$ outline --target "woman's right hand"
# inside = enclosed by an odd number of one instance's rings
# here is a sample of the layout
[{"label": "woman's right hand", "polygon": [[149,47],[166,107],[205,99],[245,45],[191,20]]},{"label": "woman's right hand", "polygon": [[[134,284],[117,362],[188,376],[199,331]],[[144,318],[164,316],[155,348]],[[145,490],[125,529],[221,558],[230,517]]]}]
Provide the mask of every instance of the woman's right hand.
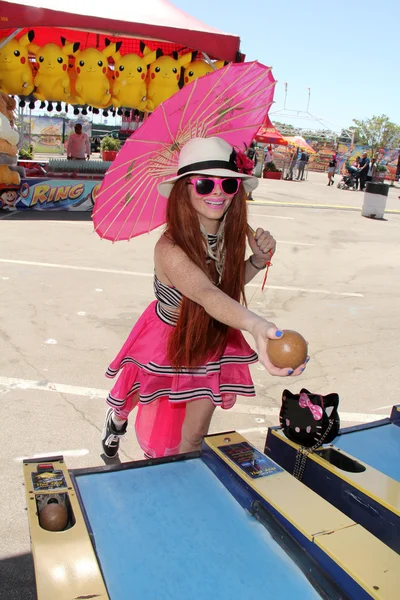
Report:
[{"label": "woman's right hand", "polygon": [[274,323],[265,320],[260,318],[254,325],[250,333],[251,333],[255,341],[259,361],[271,375],[283,377],[288,376],[298,376],[303,372],[306,366],[306,362],[302,364],[294,370],[289,368],[279,368],[274,366],[269,359],[267,351],[268,343],[268,339],[279,339],[284,336],[284,333],[276,327]]}]

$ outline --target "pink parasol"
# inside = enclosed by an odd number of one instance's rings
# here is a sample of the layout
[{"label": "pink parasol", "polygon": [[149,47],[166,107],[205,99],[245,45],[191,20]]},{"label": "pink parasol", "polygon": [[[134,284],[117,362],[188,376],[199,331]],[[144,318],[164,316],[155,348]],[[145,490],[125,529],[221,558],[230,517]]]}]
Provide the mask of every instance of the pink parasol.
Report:
[{"label": "pink parasol", "polygon": [[182,146],[193,137],[221,137],[233,146],[243,150],[249,145],[264,119],[273,100],[275,82],[271,69],[257,62],[247,63],[233,63],[196,80],[159,106],[143,124],[126,142],[108,171],[96,196],[93,218],[96,232],[103,238],[115,241],[126,240],[152,230],[165,223],[166,199],[158,193],[157,187],[160,182],[176,174],[179,153]]}]

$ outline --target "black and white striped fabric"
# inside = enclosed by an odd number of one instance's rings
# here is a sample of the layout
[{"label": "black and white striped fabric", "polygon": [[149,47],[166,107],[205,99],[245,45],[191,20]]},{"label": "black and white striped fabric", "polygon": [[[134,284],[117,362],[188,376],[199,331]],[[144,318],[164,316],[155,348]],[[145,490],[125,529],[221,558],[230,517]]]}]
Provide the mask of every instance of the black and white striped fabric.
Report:
[{"label": "black and white striped fabric", "polygon": [[[158,301],[156,308],[156,312],[159,318],[164,322],[172,326],[175,326],[177,322],[179,314],[179,310],[182,299],[182,295],[180,291],[163,283],[154,274],[154,290],[155,296]],[[217,243],[217,235],[208,234],[208,243],[212,251],[215,250]]]},{"label": "black and white striped fabric", "polygon": [[158,301],[156,307],[156,312],[159,318],[168,325],[175,326],[177,322],[182,298],[182,294],[177,289],[163,284],[154,274],[154,290],[155,296]]}]

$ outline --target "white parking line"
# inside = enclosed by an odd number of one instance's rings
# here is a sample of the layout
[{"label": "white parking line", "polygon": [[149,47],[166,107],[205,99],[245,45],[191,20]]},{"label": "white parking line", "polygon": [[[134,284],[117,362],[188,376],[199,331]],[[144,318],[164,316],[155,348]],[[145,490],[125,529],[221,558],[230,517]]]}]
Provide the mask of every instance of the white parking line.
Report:
[{"label": "white parking line", "polygon": [[242,435],[248,434],[251,433],[258,433],[266,435],[268,431],[268,427],[253,427],[255,428],[242,429],[238,429],[237,432],[238,433]]},{"label": "white parking line", "polygon": [[89,398],[104,398],[108,395],[109,391],[107,390],[60,384],[43,381],[28,380],[24,379],[0,376],[0,386],[4,386],[10,390],[34,390],[55,392],[80,396],[85,396]]},{"label": "white parking line", "polygon": [[381,410],[390,409],[394,406],[392,404],[390,405],[382,406],[372,410],[375,411],[373,412]]},{"label": "white parking line", "polygon": [[[66,450],[48,451],[43,453],[39,453],[33,454],[29,456],[30,459],[38,459],[48,457],[62,456],[65,457],[78,457],[85,456],[90,453],[88,449],[78,449],[74,450]],[[23,462],[24,459],[28,457],[16,457],[14,460],[17,462]]]},{"label": "white parking line", "polygon": [[89,267],[74,265],[68,265],[56,263],[48,263],[31,261],[27,261],[7,259],[0,259],[0,263],[5,263],[39,267],[50,268],[57,268],[62,269],[82,271],[97,272],[114,274],[147,277],[152,277],[155,275],[152,273],[146,273],[131,271],[113,269],[109,269],[93,267]]},{"label": "white parking line", "polygon": [[[236,403],[231,410],[236,413],[243,414],[266,415],[268,416],[279,417],[280,407],[266,407],[250,405],[243,403]],[[388,415],[380,415],[374,414],[345,412],[339,411],[341,421],[345,422],[364,423],[373,422]]]},{"label": "white parking line", "polygon": [[277,240],[277,243],[280,244],[285,244],[297,246],[314,247],[316,247],[316,244],[311,243],[299,242],[287,241],[281,240]]},{"label": "white parking line", "polygon": [[251,216],[256,218],[257,220],[263,218],[273,219],[290,220],[295,220],[295,218],[293,217],[283,216],[273,215],[263,214],[265,213],[250,212]]},{"label": "white parking line", "polygon": [[[89,267],[73,265],[68,265],[56,263],[47,263],[32,261],[26,261],[0,258],[0,263],[50,268],[55,268],[91,272],[96,272],[121,275],[125,275],[141,277],[151,278],[155,275],[152,273],[147,273],[123,270],[99,268],[97,267]],[[293,286],[278,286],[268,285],[267,287],[270,289],[308,293],[330,295],[348,297],[364,297],[362,293],[340,292],[323,289],[298,288]],[[255,283],[253,284],[248,284],[248,287],[260,287],[260,283]]]},{"label": "white parking line", "polygon": [[[291,286],[275,286],[267,284],[266,289],[278,290],[299,292],[315,294],[321,294],[338,296],[347,297],[358,297],[363,298],[364,294],[360,293],[344,292],[339,292],[330,290],[322,289],[299,288]],[[250,287],[261,288],[261,282],[257,283],[250,283],[245,286]]]},{"label": "white parking line", "polygon": [[[3,386],[7,391],[20,390],[37,390],[49,392],[55,392],[79,396],[83,396],[91,399],[98,398],[105,399],[109,392],[108,390],[99,389],[55,383],[0,376],[0,387]],[[231,411],[237,414],[260,415],[279,417],[280,407],[267,407],[259,405],[252,405],[245,403],[236,403]],[[339,412],[342,422],[368,423],[376,420],[380,417],[384,417],[387,415],[382,415],[362,413]],[[264,428],[255,428],[257,431]]]}]

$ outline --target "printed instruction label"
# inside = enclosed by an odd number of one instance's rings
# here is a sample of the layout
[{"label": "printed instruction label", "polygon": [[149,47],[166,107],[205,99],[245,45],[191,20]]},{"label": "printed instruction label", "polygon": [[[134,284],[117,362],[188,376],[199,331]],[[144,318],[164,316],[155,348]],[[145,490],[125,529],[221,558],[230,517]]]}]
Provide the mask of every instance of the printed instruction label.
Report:
[{"label": "printed instruction label", "polygon": [[283,469],[269,458],[250,445],[248,442],[239,443],[225,446],[220,446],[218,449],[248,475],[252,478],[266,477],[283,471]]}]

